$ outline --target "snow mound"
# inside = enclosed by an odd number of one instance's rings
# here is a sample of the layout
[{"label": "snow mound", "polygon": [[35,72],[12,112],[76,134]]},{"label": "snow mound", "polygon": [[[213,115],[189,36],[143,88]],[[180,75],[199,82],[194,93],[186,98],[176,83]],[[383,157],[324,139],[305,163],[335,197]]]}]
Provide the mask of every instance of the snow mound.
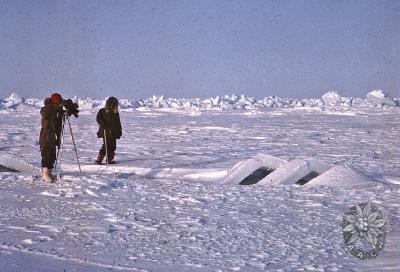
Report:
[{"label": "snow mound", "polygon": [[41,172],[40,168],[30,164],[21,160],[17,159],[4,155],[0,155],[0,166],[1,166],[20,172],[31,173],[36,174],[40,174]]},{"label": "snow mound", "polygon": [[271,156],[263,154],[257,154],[255,157],[238,163],[231,168],[222,183],[230,184],[251,185],[249,184],[272,185],[288,185],[292,184],[312,186],[331,186],[350,187],[361,184],[372,183],[376,181],[368,177],[358,170],[348,166],[331,166],[321,161],[312,158],[308,159],[296,159],[291,161],[287,161]]},{"label": "snow mound", "polygon": [[[264,154],[257,154],[256,156],[247,160],[239,162],[231,168],[228,172],[227,176],[224,178],[223,183],[245,184],[243,185],[253,184],[258,182],[257,177],[256,171],[264,170],[264,175],[275,170],[283,164],[287,162],[285,160]],[[259,177],[261,177],[262,173],[260,173]],[[246,181],[246,177],[250,177]],[[251,177],[252,173],[254,175]],[[240,183],[237,181],[241,181]]]},{"label": "snow mound", "polygon": [[[339,95],[338,91],[330,91],[322,95],[321,99],[315,98],[306,98],[300,99],[282,98],[275,96],[270,96],[259,99],[242,95],[231,95],[217,96],[204,99],[196,98],[167,98],[162,95],[158,96],[154,95],[151,97],[143,99],[119,99],[121,111],[130,111],[135,110],[142,111],[146,111],[154,109],[166,109],[183,110],[192,112],[209,111],[236,110],[254,110],[266,108],[299,108],[303,107],[308,108],[329,108],[348,109],[352,107],[396,107],[400,106],[400,99],[396,99],[389,97],[383,90],[373,90],[366,95],[366,99],[358,98],[346,97]],[[7,98],[0,100],[0,109],[23,110],[32,110],[43,106],[43,101],[36,98],[25,99],[16,93],[13,93]],[[104,106],[106,99],[82,98],[75,97],[71,99],[78,103],[81,111],[94,111]]]},{"label": "snow mound", "polygon": [[353,186],[361,184],[376,182],[364,174],[360,171],[356,169],[346,165],[339,165],[331,168],[322,175],[315,178],[308,182],[307,186],[318,186],[316,185],[325,186],[333,186],[338,187]]},{"label": "snow mound", "polygon": [[329,165],[322,162],[314,159],[310,159],[306,160],[295,159],[284,164],[275,171],[260,181],[259,184],[267,184],[271,185],[284,184],[298,184],[303,185],[316,176],[320,175],[329,169]]}]

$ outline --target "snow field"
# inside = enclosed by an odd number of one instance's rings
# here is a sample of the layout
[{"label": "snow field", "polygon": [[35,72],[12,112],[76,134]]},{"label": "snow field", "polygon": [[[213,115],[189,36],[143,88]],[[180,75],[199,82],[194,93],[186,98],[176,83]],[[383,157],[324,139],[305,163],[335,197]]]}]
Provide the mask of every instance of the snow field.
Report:
[{"label": "snow field", "polygon": [[[212,111],[196,115],[183,111],[143,111],[121,112],[123,136],[118,143],[116,158],[119,164],[112,166],[94,166],[93,162],[102,142],[96,138],[95,114],[90,111],[71,121],[84,172],[83,176],[78,174],[69,134],[65,136],[65,149],[62,155],[63,181],[52,184],[44,184],[37,175],[5,172],[0,173],[0,265],[15,270],[43,271],[43,265],[51,271],[162,271],[289,271],[297,270],[336,271],[370,271],[378,268],[393,271],[399,270],[398,234],[400,230],[399,199],[400,166],[399,134],[400,120],[398,108],[353,110],[347,112],[298,109],[267,109],[250,112],[236,111],[232,112]],[[346,188],[339,186],[260,185],[246,186],[220,182],[235,164],[252,159],[258,153],[270,154],[283,162],[313,158],[333,166],[324,173],[337,177],[347,168],[359,178],[362,174],[380,181],[372,185]],[[371,199],[384,210],[389,223],[387,247],[377,259],[369,262],[362,262],[349,255],[344,248],[341,227],[342,216],[349,207]],[[0,146],[1,154],[39,165],[38,139],[40,119],[37,111],[4,110],[0,115],[0,121],[5,128],[0,133]]]},{"label": "snow field", "polygon": [[291,186],[224,186],[181,181],[153,180],[137,177],[89,176],[50,187],[33,179],[22,176],[15,178],[17,174],[2,174],[2,178],[9,186],[2,186],[0,246],[3,250],[30,252],[73,262],[77,261],[95,266],[109,266],[115,269],[131,268],[152,271],[156,270],[179,271],[251,270],[256,271],[281,269],[285,271],[307,267],[317,270],[350,270],[364,264],[347,254],[344,249],[340,225],[342,215],[348,206],[370,197],[387,211],[392,227],[398,228],[398,189],[386,189],[372,188],[360,194],[359,190],[347,190],[325,187],[299,187],[295,189]]}]

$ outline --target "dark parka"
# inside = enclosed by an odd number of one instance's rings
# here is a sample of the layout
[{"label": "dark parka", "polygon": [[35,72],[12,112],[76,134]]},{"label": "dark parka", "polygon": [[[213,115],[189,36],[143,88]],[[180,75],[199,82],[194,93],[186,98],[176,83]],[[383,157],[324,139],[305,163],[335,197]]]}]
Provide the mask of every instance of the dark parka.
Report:
[{"label": "dark parka", "polygon": [[52,103],[50,99],[45,99],[45,106],[41,108],[41,126],[40,137],[39,141],[41,149],[48,148],[54,148],[60,144],[60,137],[62,129],[62,124],[63,112],[62,108]]},{"label": "dark parka", "polygon": [[99,110],[96,119],[100,127],[96,135],[100,138],[104,138],[104,131],[106,129],[107,137],[111,137],[115,139],[119,139],[122,135],[122,129],[119,115],[118,111],[115,112],[111,109],[117,109],[118,101],[112,97],[107,100],[105,108]]}]

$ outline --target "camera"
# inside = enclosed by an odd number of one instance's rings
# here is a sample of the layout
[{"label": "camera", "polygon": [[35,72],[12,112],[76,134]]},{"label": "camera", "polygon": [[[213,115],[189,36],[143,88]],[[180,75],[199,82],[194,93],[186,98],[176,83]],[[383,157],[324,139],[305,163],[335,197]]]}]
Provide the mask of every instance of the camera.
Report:
[{"label": "camera", "polygon": [[76,119],[77,117],[78,119],[79,108],[78,110],[79,106],[78,104],[73,102],[71,99],[67,99],[65,100],[63,99],[61,103],[65,110],[68,115],[69,116],[74,115]]}]

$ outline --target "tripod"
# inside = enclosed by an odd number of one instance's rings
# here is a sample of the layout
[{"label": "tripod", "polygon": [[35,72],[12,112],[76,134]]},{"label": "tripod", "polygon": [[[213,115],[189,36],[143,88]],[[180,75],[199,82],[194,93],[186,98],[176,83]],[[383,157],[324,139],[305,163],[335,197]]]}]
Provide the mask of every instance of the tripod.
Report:
[{"label": "tripod", "polygon": [[61,162],[61,151],[63,148],[64,139],[65,125],[66,121],[67,121],[69,128],[75,153],[78,166],[80,174],[81,173],[82,173],[81,169],[77,150],[72,129],[70,122],[69,117],[67,113],[64,113],[62,121],[62,126],[60,146],[57,151],[56,159],[55,164],[55,168],[57,172],[57,179],[60,180]]}]

